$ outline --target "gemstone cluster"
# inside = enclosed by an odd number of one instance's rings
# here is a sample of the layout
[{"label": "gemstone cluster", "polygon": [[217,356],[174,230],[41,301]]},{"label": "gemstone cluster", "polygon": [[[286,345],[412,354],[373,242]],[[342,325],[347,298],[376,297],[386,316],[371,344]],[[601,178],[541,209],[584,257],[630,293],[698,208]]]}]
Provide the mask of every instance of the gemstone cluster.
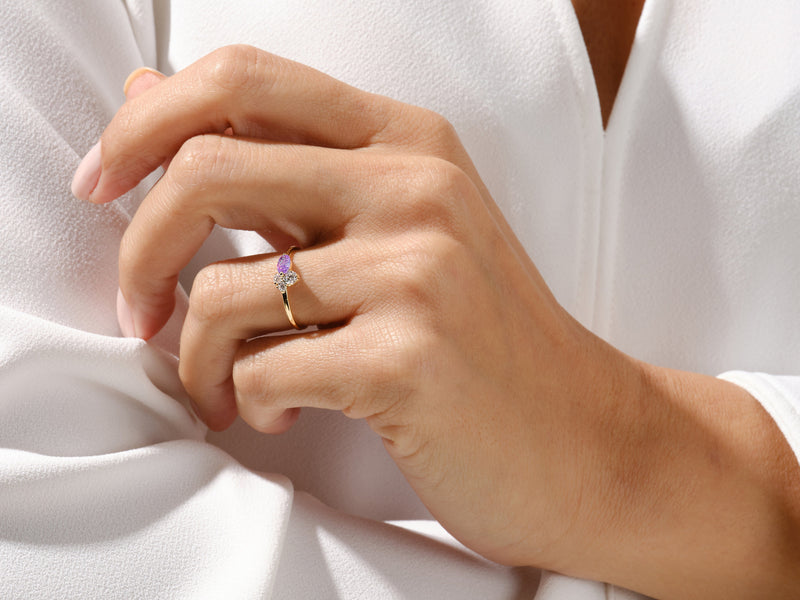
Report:
[{"label": "gemstone cluster", "polygon": [[296,272],[291,269],[291,258],[289,254],[284,254],[279,257],[277,265],[277,272],[274,278],[274,283],[281,293],[285,293],[287,288],[297,282],[299,278]]}]

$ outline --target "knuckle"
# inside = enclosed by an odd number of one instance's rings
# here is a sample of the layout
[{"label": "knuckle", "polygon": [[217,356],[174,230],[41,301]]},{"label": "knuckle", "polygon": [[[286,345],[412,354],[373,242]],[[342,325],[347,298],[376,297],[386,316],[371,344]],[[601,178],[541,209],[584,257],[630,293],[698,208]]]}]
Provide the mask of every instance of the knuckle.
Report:
[{"label": "knuckle", "polygon": [[425,157],[414,168],[407,186],[408,193],[406,201],[408,216],[425,229],[435,229],[458,237],[462,236],[466,227],[466,214],[465,207],[474,192],[474,185],[468,175],[456,165],[441,159]]},{"label": "knuckle", "polygon": [[346,365],[347,376],[334,378],[329,382],[320,382],[314,386],[314,393],[325,396],[327,405],[340,411],[346,416],[353,419],[370,419],[393,410],[401,401],[412,393],[413,375],[413,357],[403,342],[404,337],[397,327],[397,321],[386,319],[378,319],[358,325],[354,325],[355,329],[345,328],[336,333],[335,357],[331,354],[332,364],[339,364],[341,354],[348,357]]},{"label": "knuckle", "polygon": [[131,167],[141,164],[150,164],[157,163],[159,159],[158,153],[161,149],[156,149],[140,144],[132,144],[132,141],[140,139],[142,127],[142,111],[135,102],[126,102],[120,108],[102,134],[102,153],[104,164],[104,171],[113,172],[116,181],[125,189],[133,188],[146,173]]},{"label": "knuckle", "polygon": [[[224,165],[227,161],[228,145],[224,137],[213,135],[199,135],[185,141],[171,162],[167,172],[169,182],[183,192],[188,191],[198,192],[207,191],[217,181],[220,170],[224,170]],[[186,194],[178,194],[177,197],[182,197]]]},{"label": "knuckle", "polygon": [[221,264],[214,264],[203,268],[197,275],[193,283],[189,299],[189,314],[194,322],[202,324],[228,320],[235,312],[236,298],[236,283],[234,275],[229,265]]},{"label": "knuckle", "polygon": [[394,251],[371,267],[375,283],[375,292],[370,292],[365,301],[374,309],[390,312],[407,319],[419,329],[439,334],[451,321],[453,303],[462,303],[464,294],[469,294],[469,286],[475,283],[474,270],[475,258],[469,246],[449,236],[424,232],[410,232],[393,241]]},{"label": "knuckle", "polygon": [[172,292],[178,282],[178,275],[158,277],[153,275],[148,258],[150,254],[143,248],[142,240],[133,238],[128,229],[121,240],[118,258],[119,282],[120,288],[134,293],[136,304],[146,310],[171,313],[176,298]]},{"label": "knuckle", "polygon": [[382,125],[371,138],[371,144],[399,144],[415,148],[422,148],[427,152],[448,155],[451,150],[460,146],[460,142],[454,126],[442,115],[432,110],[417,106],[400,102],[392,102],[382,106],[383,112]]},{"label": "knuckle", "polygon": [[431,159],[425,165],[422,173],[424,182],[427,182],[433,195],[442,198],[463,198],[473,193],[474,185],[469,176],[460,168],[451,162],[440,159]]},{"label": "knuckle", "polygon": [[445,147],[451,147],[460,142],[455,128],[447,118],[438,113],[428,109],[421,109],[419,120],[419,126],[422,131],[426,132],[428,137],[436,141],[438,145]]},{"label": "knuckle", "polygon": [[240,352],[235,357],[232,373],[232,378],[236,396],[238,402],[256,403],[263,404],[265,398],[273,397],[270,388],[270,379],[267,375],[267,370],[257,354]]},{"label": "knuckle", "polygon": [[216,50],[209,55],[207,62],[207,78],[216,86],[226,91],[238,92],[251,86],[257,79],[257,75],[267,55],[259,49],[245,44],[234,44]]},{"label": "knuckle", "polygon": [[396,270],[392,282],[392,295],[394,300],[400,307],[423,311],[428,306],[432,296],[431,287],[433,271],[428,257],[422,252],[415,248],[406,250],[401,260],[405,266]]},{"label": "knuckle", "polygon": [[420,391],[421,382],[425,380],[425,370],[428,359],[429,337],[421,328],[407,327],[398,332],[397,321],[379,324],[373,329],[374,343],[377,349],[363,367],[362,371],[364,386],[369,389],[369,394],[363,394],[362,415],[378,423],[391,424],[396,427],[404,422],[403,415],[414,409],[413,404]]},{"label": "knuckle", "polygon": [[453,248],[459,244],[448,236],[434,235],[427,233],[414,233],[405,235],[398,245],[401,249],[378,269],[376,274],[381,280],[383,290],[390,290],[389,294],[384,291],[384,298],[393,304],[396,310],[410,310],[416,313],[416,319],[424,319],[429,311],[436,305],[442,283],[446,277]]}]

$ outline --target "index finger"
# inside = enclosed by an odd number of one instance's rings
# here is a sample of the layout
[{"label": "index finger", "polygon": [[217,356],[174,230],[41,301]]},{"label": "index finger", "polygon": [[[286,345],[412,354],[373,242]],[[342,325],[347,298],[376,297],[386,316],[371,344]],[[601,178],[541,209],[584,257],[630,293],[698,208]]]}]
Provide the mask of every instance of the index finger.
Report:
[{"label": "index finger", "polygon": [[93,154],[91,168],[99,171],[93,190],[83,190],[84,199],[99,203],[108,202],[133,188],[142,179],[175,154],[186,140],[205,133],[221,133],[230,128],[234,135],[347,149],[365,146],[388,122],[394,101],[359,90],[311,68],[248,46],[237,45],[219,49],[125,104],[103,133],[99,151]]}]

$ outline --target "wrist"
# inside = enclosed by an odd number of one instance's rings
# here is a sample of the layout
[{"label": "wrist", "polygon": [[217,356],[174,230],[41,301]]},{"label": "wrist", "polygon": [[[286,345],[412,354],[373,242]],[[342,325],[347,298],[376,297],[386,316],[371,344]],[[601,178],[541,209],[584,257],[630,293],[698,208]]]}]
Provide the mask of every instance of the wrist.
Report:
[{"label": "wrist", "polygon": [[760,595],[777,598],[796,589],[799,526],[796,459],[770,417],[749,394],[737,386],[715,378],[633,362],[628,367],[640,375],[627,378],[630,384],[607,400],[615,415],[606,450],[608,465],[599,464],[596,483],[605,506],[596,508],[605,514],[596,533],[602,550],[593,554],[595,573],[584,573],[661,598],[730,598]]}]

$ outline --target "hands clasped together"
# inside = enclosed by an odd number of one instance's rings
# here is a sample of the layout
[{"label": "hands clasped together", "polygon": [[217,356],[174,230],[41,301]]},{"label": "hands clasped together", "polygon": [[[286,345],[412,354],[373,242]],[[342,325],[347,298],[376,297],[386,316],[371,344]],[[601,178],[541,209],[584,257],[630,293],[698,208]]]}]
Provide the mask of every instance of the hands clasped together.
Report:
[{"label": "hands clasped together", "polygon": [[79,170],[74,188],[77,196],[102,204],[114,200],[162,164],[166,172],[146,197],[125,234],[120,252],[120,289],[132,319],[128,331],[146,340],[159,331],[172,313],[178,275],[216,225],[259,232],[279,251],[297,245],[292,267],[301,278],[289,291],[295,319],[320,328],[290,336],[262,336],[291,328],[273,281],[278,253],[209,264],[195,279],[180,345],[180,376],[202,419],[214,430],[229,426],[237,414],[259,431],[276,433],[290,428],[302,406],[340,410],[350,417],[366,419],[429,509],[458,539],[493,560],[515,564],[533,564],[589,576],[606,574],[601,564],[586,569],[587,559],[634,529],[630,509],[651,462],[642,459],[656,418],[642,399],[652,396],[651,368],[620,353],[581,327],[558,305],[497,208],[450,125],[432,112],[360,91],[309,68],[247,46],[232,46],[215,52],[168,79],[148,72],[134,80],[125,103]]}]

